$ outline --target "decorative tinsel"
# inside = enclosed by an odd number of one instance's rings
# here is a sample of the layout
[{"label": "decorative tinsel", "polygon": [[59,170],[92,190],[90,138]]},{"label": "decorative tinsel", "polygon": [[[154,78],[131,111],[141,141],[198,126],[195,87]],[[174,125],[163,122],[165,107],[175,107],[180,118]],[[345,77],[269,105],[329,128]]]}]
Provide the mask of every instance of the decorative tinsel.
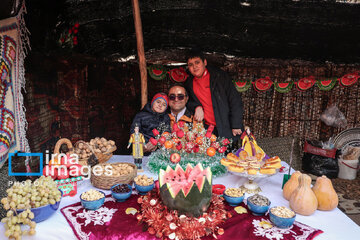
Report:
[{"label": "decorative tinsel", "polygon": [[149,160],[147,164],[147,168],[153,173],[158,174],[160,169],[164,169],[164,171],[169,164],[174,170],[176,164],[180,164],[184,170],[189,162],[192,166],[196,166],[200,162],[204,168],[209,167],[211,168],[212,173],[214,177],[218,177],[224,175],[227,171],[226,167],[220,164],[220,160],[225,156],[217,152],[215,156],[210,157],[206,155],[204,155],[193,153],[181,153],[181,161],[178,163],[173,163],[169,160],[171,154],[179,151],[173,150],[165,151],[159,150],[154,152],[149,156]]},{"label": "decorative tinsel", "polygon": [[141,213],[137,215],[138,222],[146,224],[147,230],[150,234],[156,234],[156,237],[163,239],[176,239],[180,240],[187,239],[191,240],[194,239],[199,239],[204,236],[212,236],[216,239],[216,235],[221,235],[224,233],[224,229],[218,226],[226,221],[228,218],[232,217],[230,213],[225,210],[225,206],[222,198],[214,194],[213,194],[210,205],[206,213],[197,218],[193,217],[188,217],[184,215],[179,216],[176,210],[169,211],[162,202],[157,191],[155,190],[150,192],[146,195],[138,198],[138,202],[141,206]]}]

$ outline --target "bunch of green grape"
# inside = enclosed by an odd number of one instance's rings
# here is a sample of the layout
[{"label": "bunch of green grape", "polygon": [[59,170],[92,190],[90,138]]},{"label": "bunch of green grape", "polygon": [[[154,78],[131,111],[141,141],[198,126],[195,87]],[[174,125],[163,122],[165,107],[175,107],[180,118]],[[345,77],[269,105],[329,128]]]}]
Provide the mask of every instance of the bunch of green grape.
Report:
[{"label": "bunch of green grape", "polygon": [[[22,235],[34,235],[36,232],[35,228],[36,226],[36,222],[30,220],[34,218],[34,213],[31,212],[30,209],[28,209],[24,211],[16,215],[17,214],[13,210],[9,210],[6,217],[1,220],[2,223],[4,223],[5,231],[5,236],[9,238],[13,238],[16,240],[20,240]],[[21,228],[21,224],[25,224],[29,226],[30,228],[26,230],[22,230]]]},{"label": "bunch of green grape", "polygon": [[[30,220],[34,218],[34,214],[29,210],[32,208],[36,208],[50,204],[54,204],[61,200],[61,193],[58,189],[57,185],[51,177],[42,176],[33,182],[30,179],[23,182],[15,182],[10,188],[6,190],[8,196],[0,200],[5,210],[8,210],[7,217],[1,220],[5,225],[6,229],[5,236],[20,239],[22,234],[35,234],[35,229],[36,223]],[[30,226],[30,230],[26,231],[21,230],[20,224],[26,224]],[[17,215],[17,209],[28,209]]]}]

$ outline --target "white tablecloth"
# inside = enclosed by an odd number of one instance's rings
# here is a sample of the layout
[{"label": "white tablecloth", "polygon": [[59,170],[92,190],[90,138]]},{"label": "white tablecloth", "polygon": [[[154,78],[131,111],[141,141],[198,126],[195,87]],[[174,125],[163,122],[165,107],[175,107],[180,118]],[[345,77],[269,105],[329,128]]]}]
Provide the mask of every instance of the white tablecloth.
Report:
[{"label": "white tablecloth", "polygon": [[[337,208],[331,211],[316,211],[312,216],[305,216],[297,215],[296,220],[315,228],[325,231],[314,239],[316,240],[353,240],[360,239],[360,227]],[[67,240],[76,239],[75,235],[60,211],[58,210],[55,214],[45,221],[37,224],[36,229],[36,235],[32,236],[24,236],[23,240],[49,240],[62,239]],[[275,175],[267,178],[255,180],[262,189],[261,194],[267,197],[271,200],[271,206],[285,206],[289,207],[288,201],[283,198],[281,186],[283,177],[283,174],[279,173]],[[247,180],[243,178],[229,173],[225,176],[213,179],[213,184],[222,184],[228,187],[237,187]],[[79,201],[79,197],[81,193],[93,187],[89,180],[84,180],[78,187],[78,192],[76,196],[72,197],[67,196],[62,199],[59,209]],[[133,162],[132,156],[113,156],[108,162]],[[4,227],[1,222],[0,231],[0,239],[6,239],[4,233]],[[143,173],[139,173],[152,176],[157,180],[157,175],[151,173],[145,168]],[[143,166],[145,166],[146,158],[144,158]],[[111,192],[102,190],[106,193],[110,193]],[[286,165],[284,161],[282,165]]]}]

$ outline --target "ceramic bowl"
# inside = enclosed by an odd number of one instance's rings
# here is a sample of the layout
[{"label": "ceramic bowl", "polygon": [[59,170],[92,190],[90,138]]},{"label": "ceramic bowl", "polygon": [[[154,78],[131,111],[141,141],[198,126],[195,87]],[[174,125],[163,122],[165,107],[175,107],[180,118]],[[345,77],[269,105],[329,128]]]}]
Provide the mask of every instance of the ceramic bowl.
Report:
[{"label": "ceramic bowl", "polygon": [[147,193],[147,192],[151,191],[154,187],[155,184],[154,183],[150,185],[146,186],[136,185],[138,184],[134,183],[135,187],[135,188],[139,193],[141,195],[146,195]]},{"label": "ceramic bowl", "polygon": [[294,216],[290,218],[286,218],[280,217],[272,213],[271,210],[275,207],[272,207],[269,212],[270,221],[276,226],[279,228],[288,228],[292,226],[295,220],[296,216],[296,214],[294,214]]},{"label": "ceramic bowl", "polygon": [[128,184],[127,185],[130,190],[129,192],[122,193],[118,193],[113,191],[114,187],[121,185],[122,184],[116,184],[112,186],[110,190],[111,190],[111,193],[114,198],[119,202],[123,202],[125,201],[131,196],[132,192],[132,186]]},{"label": "ceramic bowl", "polygon": [[249,201],[249,199],[248,197],[247,204],[248,208],[252,211],[253,215],[259,216],[264,215],[269,209],[271,204],[270,200],[268,204],[269,205],[263,206],[259,205],[252,203],[254,202]]},{"label": "ceramic bowl", "polygon": [[224,193],[223,196],[226,201],[227,201],[230,206],[237,206],[241,204],[239,203],[242,203],[244,199],[245,194],[243,194],[243,195],[239,197],[235,197],[229,196]]},{"label": "ceramic bowl", "polygon": [[[56,212],[59,207],[61,200],[60,198],[60,201],[59,201],[54,204],[50,204],[36,208],[32,208],[30,209],[34,214],[34,219],[31,220],[34,221],[37,223],[41,222],[48,219],[48,218]],[[16,210],[18,214],[24,211],[26,209],[18,209]],[[59,190],[61,193],[61,197],[63,194],[63,192]]]},{"label": "ceramic bowl", "polygon": [[83,193],[80,196],[80,200],[81,204],[85,209],[92,210],[96,210],[101,207],[104,203],[105,199],[105,193],[101,191],[98,191],[103,194],[103,197],[99,199],[91,201],[84,200],[82,197]]}]

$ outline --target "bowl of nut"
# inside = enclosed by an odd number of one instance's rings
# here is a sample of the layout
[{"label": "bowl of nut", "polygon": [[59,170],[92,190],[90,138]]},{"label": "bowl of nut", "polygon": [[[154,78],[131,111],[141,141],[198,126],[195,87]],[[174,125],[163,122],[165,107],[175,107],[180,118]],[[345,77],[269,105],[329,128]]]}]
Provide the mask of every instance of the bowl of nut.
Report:
[{"label": "bowl of nut", "polygon": [[154,181],[152,177],[150,177],[150,178],[145,175],[138,175],[138,176],[134,178],[135,188],[139,193],[141,195],[145,195],[154,188]]},{"label": "bowl of nut", "polygon": [[127,200],[131,195],[132,193],[132,189],[131,185],[127,184],[116,184],[111,187],[111,193],[113,197],[118,201],[116,202],[123,202]]},{"label": "bowl of nut", "polygon": [[256,194],[248,198],[247,199],[247,204],[248,208],[252,211],[253,215],[260,216],[265,214],[269,209],[271,203],[270,201],[267,197],[257,194]]},{"label": "bowl of nut", "polygon": [[86,209],[91,210],[95,210],[99,208],[104,204],[105,198],[105,194],[104,192],[93,189],[90,190],[85,192],[80,195],[80,197],[81,205]]},{"label": "bowl of nut", "polygon": [[244,198],[244,194],[242,190],[238,188],[230,188],[226,189],[223,195],[224,199],[227,201],[230,206],[237,206],[242,202]]},{"label": "bowl of nut", "polygon": [[282,206],[280,207],[272,207],[269,212],[270,221],[279,228],[288,228],[292,226],[295,220],[296,216],[295,212],[286,207]]}]

